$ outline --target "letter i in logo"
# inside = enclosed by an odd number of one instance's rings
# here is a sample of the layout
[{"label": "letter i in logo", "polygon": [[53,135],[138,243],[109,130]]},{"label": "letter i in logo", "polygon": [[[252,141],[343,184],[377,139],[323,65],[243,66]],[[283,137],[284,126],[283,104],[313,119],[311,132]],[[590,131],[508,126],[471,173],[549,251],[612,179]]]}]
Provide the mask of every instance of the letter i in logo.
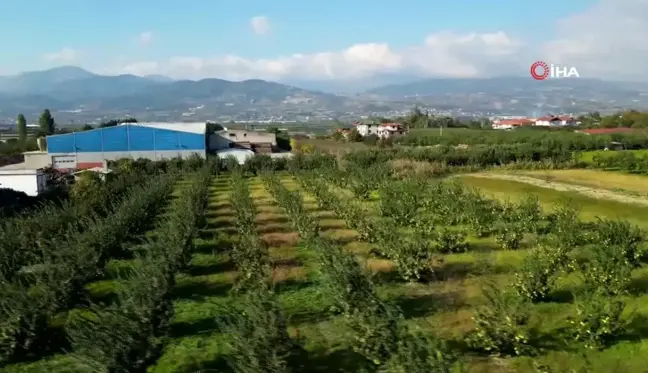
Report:
[{"label": "letter i in logo", "polygon": [[[544,62],[542,61],[536,61],[531,65],[530,69],[530,73],[532,77],[536,80],[542,80],[546,79],[549,75],[550,73],[550,69],[548,65]],[[539,74],[538,69],[542,70]]]}]

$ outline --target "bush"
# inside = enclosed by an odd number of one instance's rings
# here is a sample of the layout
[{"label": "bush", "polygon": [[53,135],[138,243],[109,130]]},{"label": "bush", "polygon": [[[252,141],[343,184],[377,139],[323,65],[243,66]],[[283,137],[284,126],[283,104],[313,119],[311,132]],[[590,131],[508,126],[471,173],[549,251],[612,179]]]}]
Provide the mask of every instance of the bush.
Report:
[{"label": "bush", "polygon": [[624,329],[624,325],[621,318],[625,305],[622,300],[611,298],[606,294],[596,292],[586,295],[586,298],[577,304],[577,316],[569,321],[574,329],[574,336],[576,340],[584,342],[586,348],[591,349],[599,349],[605,347],[617,337],[623,333]]},{"label": "bush", "polygon": [[484,295],[486,299],[486,304],[478,309],[473,317],[476,327],[475,331],[468,339],[468,343],[473,347],[489,353],[498,354],[522,355],[530,352],[529,340],[530,336],[528,323],[530,314],[528,306],[524,299],[514,294],[501,290],[497,284],[489,283],[484,288]]},{"label": "bush", "polygon": [[563,256],[560,248],[539,247],[533,250],[524,260],[521,269],[516,275],[516,279],[515,286],[519,295],[533,302],[544,301],[551,291],[556,280],[556,274],[560,269]]}]

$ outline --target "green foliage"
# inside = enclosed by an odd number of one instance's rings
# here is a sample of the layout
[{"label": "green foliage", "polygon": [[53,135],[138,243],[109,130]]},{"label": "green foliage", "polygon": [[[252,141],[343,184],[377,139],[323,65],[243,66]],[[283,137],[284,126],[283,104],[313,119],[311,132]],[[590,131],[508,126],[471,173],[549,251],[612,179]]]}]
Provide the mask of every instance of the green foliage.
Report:
[{"label": "green foliage", "polygon": [[72,315],[66,328],[74,351],[72,355],[90,370],[100,372],[144,372],[148,366],[157,359],[166,341],[173,309],[171,292],[175,284],[175,275],[186,263],[193,239],[201,221],[207,201],[207,190],[212,169],[211,165],[207,164],[190,178],[190,184],[182,197],[173,202],[167,217],[161,222],[154,238],[143,245],[143,250],[135,257],[140,264],[132,267],[129,276],[118,291],[117,301],[106,307],[91,306]]},{"label": "green foliage", "polygon": [[260,287],[266,283],[270,277],[271,273],[271,266],[267,244],[261,240],[256,230],[255,221],[256,212],[247,181],[241,172],[236,172],[231,175],[230,181],[232,189],[231,202],[236,213],[236,217],[238,236],[238,241],[234,244],[230,255],[239,272],[236,285],[234,291],[243,291]]},{"label": "green foliage", "polygon": [[469,248],[465,241],[466,233],[462,231],[452,230],[454,229],[443,228],[443,229],[436,231],[434,237],[436,246],[435,251],[443,254],[464,252]]},{"label": "green foliage", "polygon": [[25,142],[27,138],[27,125],[25,116],[23,114],[19,114],[17,118],[16,126],[19,139],[19,142],[24,146]]},{"label": "green foliage", "polygon": [[530,254],[525,257],[520,270],[516,275],[515,286],[519,295],[533,302],[545,300],[554,287],[558,272],[561,268],[565,259],[562,249],[542,246],[532,250]]},{"label": "green foliage", "polygon": [[384,216],[393,218],[394,222],[399,225],[406,226],[414,223],[427,184],[425,180],[415,179],[406,179],[401,181],[391,181],[382,183],[378,190],[380,198],[380,213]]},{"label": "green foliage", "polygon": [[51,135],[55,133],[56,129],[56,125],[51,113],[49,109],[45,109],[39,118],[39,129],[42,135]]},{"label": "green foliage", "polygon": [[293,371],[289,365],[290,356],[299,351],[298,346],[292,341],[287,332],[287,321],[283,313],[283,309],[273,293],[265,288],[254,288],[244,293],[240,310],[235,310],[223,330],[232,336],[230,346],[234,352],[229,359],[229,364],[235,373],[254,373],[261,372],[276,373]]},{"label": "green foliage", "polygon": [[122,198],[115,203],[108,204],[106,217],[91,215],[83,217],[73,225],[68,226],[67,231],[50,236],[44,248],[29,254],[22,253],[23,257],[5,255],[5,265],[2,273],[6,291],[0,297],[0,333],[4,338],[2,343],[5,347],[3,351],[4,359],[18,358],[29,352],[32,347],[48,332],[47,326],[58,311],[79,300],[82,293],[83,285],[98,275],[109,258],[123,255],[123,245],[144,232],[149,227],[146,223],[156,215],[165,200],[171,193],[173,177],[162,175],[140,186],[135,186]]},{"label": "green foliage", "polygon": [[578,341],[582,341],[587,349],[600,349],[607,346],[608,344],[624,332],[625,326],[621,318],[625,305],[624,300],[609,297],[607,294],[603,294],[596,292],[586,294],[585,298],[577,304],[577,316],[569,321],[574,331],[574,338]]},{"label": "green foliage", "polygon": [[500,226],[497,232],[496,241],[503,249],[508,250],[515,250],[519,249],[522,241],[524,237],[524,227],[520,221],[516,223],[505,223]]},{"label": "green foliage", "polygon": [[640,245],[644,240],[644,234],[639,228],[625,221],[604,219],[599,219],[594,228],[596,233],[594,239],[598,243],[603,246],[614,247],[618,250],[622,251],[627,261],[635,268],[641,265],[641,259],[644,253]]},{"label": "green foliage", "polygon": [[473,347],[494,354],[522,355],[528,353],[530,348],[529,343],[530,337],[529,324],[529,308],[524,299],[514,294],[501,289],[498,285],[489,282],[483,290],[486,303],[477,309],[473,318],[476,327],[472,336],[467,341]]},{"label": "green foliage", "polygon": [[624,293],[626,287],[631,279],[632,264],[628,261],[626,248],[622,246],[605,246],[602,244],[595,244],[588,248],[589,260],[580,264],[581,271],[585,284],[588,289],[595,290],[608,295],[618,295]]},{"label": "green foliage", "polygon": [[416,333],[417,334],[401,335],[398,343],[388,362],[378,371],[382,373],[449,373],[454,371],[453,368],[457,359],[453,354],[447,352],[447,347],[439,341],[427,335]]}]

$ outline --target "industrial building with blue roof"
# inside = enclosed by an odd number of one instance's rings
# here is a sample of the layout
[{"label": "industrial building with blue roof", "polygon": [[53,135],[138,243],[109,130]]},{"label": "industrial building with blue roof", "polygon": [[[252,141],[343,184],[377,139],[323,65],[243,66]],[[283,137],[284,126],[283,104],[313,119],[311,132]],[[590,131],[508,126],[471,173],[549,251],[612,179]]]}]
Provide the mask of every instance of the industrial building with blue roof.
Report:
[{"label": "industrial building with blue roof", "polygon": [[167,159],[176,157],[187,158],[193,156],[207,157],[206,123],[130,123],[111,127],[100,128],[86,131],[47,136],[47,154],[51,157],[53,167],[59,169],[81,169],[102,166],[105,160],[115,160],[123,158],[145,158],[153,160]]}]

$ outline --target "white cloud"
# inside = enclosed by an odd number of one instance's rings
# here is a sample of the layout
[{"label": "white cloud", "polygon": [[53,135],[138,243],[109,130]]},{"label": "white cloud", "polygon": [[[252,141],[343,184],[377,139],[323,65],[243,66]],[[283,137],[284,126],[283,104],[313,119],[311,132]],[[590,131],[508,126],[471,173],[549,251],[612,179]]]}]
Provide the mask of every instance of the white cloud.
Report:
[{"label": "white cloud", "polygon": [[141,45],[149,45],[153,38],[153,33],[150,31],[144,31],[146,32],[142,32],[139,36],[139,41]]},{"label": "white cloud", "polygon": [[581,77],[608,78],[647,78],[648,46],[646,39],[648,32],[648,0],[600,0],[597,4],[580,14],[561,20],[557,25],[560,38],[544,44],[544,52],[552,62],[576,67]]},{"label": "white cloud", "polygon": [[324,79],[341,79],[363,77],[378,73],[409,71],[414,71],[428,75],[467,77],[489,74],[489,68],[501,63],[503,59],[515,59],[522,45],[503,32],[484,34],[456,34],[449,31],[430,35],[421,45],[412,46],[401,50],[396,50],[383,43],[367,43],[353,45],[344,50],[306,54],[301,54],[265,59],[249,59],[232,55],[205,58],[197,57],[173,57],[166,61],[158,62],[149,61],[132,63],[123,68],[123,72],[142,75],[149,74],[163,74],[178,78],[197,79],[207,77],[218,77],[237,80],[255,78],[279,80],[285,78]]},{"label": "white cloud", "polygon": [[269,20],[266,16],[256,16],[250,19],[250,25],[254,33],[258,35],[263,35],[267,34],[270,30],[271,26]]},{"label": "white cloud", "polygon": [[[208,77],[216,77],[234,80],[257,78],[273,80],[292,79],[347,79],[367,77],[381,73],[403,73],[430,76],[463,77],[528,74],[528,69],[533,61],[540,59],[550,63],[577,67],[581,77],[620,78],[648,78],[648,69],[644,66],[648,60],[648,45],[644,40],[648,32],[648,0],[602,0],[582,13],[557,21],[555,25],[547,23],[545,27],[553,28],[558,34],[558,38],[542,43],[529,44],[502,30],[486,33],[459,33],[448,31],[433,33],[418,44],[398,49],[384,43],[367,43],[351,45],[344,50],[253,59],[232,55],[208,57],[190,56],[176,56],[163,61],[133,61],[116,72],[138,74],[162,74],[177,78],[198,79]],[[268,32],[270,27],[266,17],[254,17],[250,23],[257,33]]]},{"label": "white cloud", "polygon": [[55,62],[71,62],[75,61],[78,57],[78,53],[74,50],[66,47],[56,52],[49,53],[44,55],[43,57],[46,61]]}]

